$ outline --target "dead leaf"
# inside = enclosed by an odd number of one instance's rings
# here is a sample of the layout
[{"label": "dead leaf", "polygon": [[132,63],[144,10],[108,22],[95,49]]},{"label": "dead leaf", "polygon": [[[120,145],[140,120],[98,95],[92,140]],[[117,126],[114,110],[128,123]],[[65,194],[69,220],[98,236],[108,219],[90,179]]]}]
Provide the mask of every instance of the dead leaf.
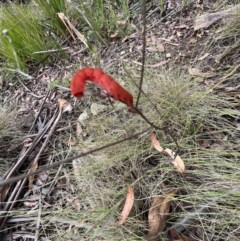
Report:
[{"label": "dead leaf", "polygon": [[123,210],[122,210],[120,222],[119,220],[118,225],[122,225],[125,221],[129,214],[132,208],[134,201],[134,192],[132,187],[131,186],[127,186],[127,194],[126,199]]},{"label": "dead leaf", "polygon": [[64,106],[65,105],[69,102],[68,101],[64,99],[59,99],[58,101],[58,105],[61,110]]},{"label": "dead leaf", "polygon": [[118,36],[117,35],[119,34],[119,31],[117,30],[112,34],[111,33],[110,38],[114,38]]},{"label": "dead leaf", "polygon": [[161,62],[151,65],[145,65],[148,67],[155,68],[160,67],[168,63],[170,61],[161,61]]},{"label": "dead leaf", "polygon": [[59,109],[62,109],[63,113],[65,112],[69,112],[69,114],[72,110],[72,107],[70,103],[68,101],[64,99],[59,99],[58,102]]},{"label": "dead leaf", "polygon": [[188,69],[188,73],[192,76],[198,76],[207,78],[215,76],[216,74],[212,72],[204,73],[200,70],[198,68],[194,68],[190,67]]},{"label": "dead leaf", "polygon": [[165,148],[163,152],[168,154],[173,160],[172,163],[177,169],[180,173],[183,173],[185,170],[185,165],[183,161],[180,157],[181,156],[176,155],[176,153],[170,149],[169,148]]},{"label": "dead leaf", "polygon": [[167,216],[169,213],[171,202],[172,199],[178,190],[179,189],[175,189],[169,193],[165,196],[161,196],[155,197],[149,211],[148,218],[149,231],[147,237],[148,240],[152,240],[156,238],[154,237],[157,237],[158,233],[163,231],[166,225],[166,222]]},{"label": "dead leaf", "polygon": [[163,152],[163,148],[161,146],[159,142],[156,138],[154,134],[152,132],[150,139],[151,137],[151,141],[155,149],[159,151],[159,152]]},{"label": "dead leaf", "polygon": [[173,27],[176,29],[181,29],[188,28],[190,27],[186,24],[182,24],[178,26]]},{"label": "dead leaf", "polygon": [[165,153],[169,155],[171,159],[173,159],[172,163],[177,169],[180,173],[183,173],[185,170],[185,165],[183,161],[180,157],[181,156],[176,155],[176,153],[170,149],[168,148],[163,149],[153,133],[151,135],[151,141],[155,149],[159,151],[160,152]]},{"label": "dead leaf", "polygon": [[190,44],[195,44],[197,42],[196,38],[192,38],[187,42]]},{"label": "dead leaf", "polygon": [[72,141],[68,140],[70,141],[67,141],[67,145],[70,146],[75,146],[76,144],[76,142]]},{"label": "dead leaf", "polygon": [[[36,170],[38,166],[38,158],[36,158],[32,164],[29,170],[29,172],[33,172],[36,171]],[[28,181],[29,179],[29,184],[28,185],[30,191],[32,188],[33,183],[35,175],[30,175]]]},{"label": "dead leaf", "polygon": [[118,19],[117,24],[121,25],[125,25],[126,24],[126,20],[119,20]]},{"label": "dead leaf", "polygon": [[200,61],[206,58],[206,57],[210,55],[210,53],[205,53],[204,55],[197,59]]},{"label": "dead leaf", "polygon": [[198,16],[194,21],[194,25],[193,23],[194,29],[194,31],[204,28],[208,28],[208,27],[216,22],[221,19],[225,17],[233,15],[237,11],[240,6],[240,4],[239,4],[235,6],[225,10],[213,13],[208,13],[201,16]]},{"label": "dead leaf", "polygon": [[77,211],[80,211],[82,207],[79,200],[77,199],[75,199],[74,202],[76,206]]},{"label": "dead leaf", "polygon": [[25,205],[23,206],[29,207],[33,207],[35,206],[40,202],[36,201],[34,202],[26,201],[22,203]]},{"label": "dead leaf", "polygon": [[157,50],[161,53],[165,51],[165,47],[164,46],[161,42],[157,42]]}]

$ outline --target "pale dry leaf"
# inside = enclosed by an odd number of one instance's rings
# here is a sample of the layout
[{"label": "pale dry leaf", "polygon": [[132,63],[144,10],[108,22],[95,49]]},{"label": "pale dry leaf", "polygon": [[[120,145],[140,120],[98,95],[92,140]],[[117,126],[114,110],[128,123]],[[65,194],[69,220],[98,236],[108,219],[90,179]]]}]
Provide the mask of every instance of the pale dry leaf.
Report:
[{"label": "pale dry leaf", "polygon": [[64,106],[65,105],[69,102],[68,101],[64,99],[59,99],[58,102],[59,109],[62,109]]},{"label": "pale dry leaf", "polygon": [[69,140],[67,143],[68,146],[75,146],[76,144],[76,142],[72,141]]},{"label": "pale dry leaf", "polygon": [[182,24],[174,27],[176,29],[181,29],[188,28],[190,27],[186,24]]},{"label": "pale dry leaf", "polygon": [[183,173],[185,170],[185,165],[183,161],[178,154],[177,156],[176,153],[170,149],[169,148],[165,148],[163,151],[163,152],[168,154],[173,160],[172,163],[177,169],[180,173]]},{"label": "pale dry leaf", "polygon": [[119,31],[117,30],[112,34],[109,36],[112,38],[118,37],[117,36],[119,33]]},{"label": "pale dry leaf", "polygon": [[145,65],[148,67],[155,68],[160,67],[168,63],[170,61],[161,61],[161,62],[151,65]]},{"label": "pale dry leaf", "polygon": [[165,47],[164,46],[161,42],[157,42],[157,50],[161,53],[165,51]]},{"label": "pale dry leaf", "polygon": [[155,197],[149,211],[148,218],[149,231],[147,237],[148,240],[152,240],[154,237],[158,235],[158,233],[163,231],[166,225],[166,222],[167,216],[169,213],[171,202],[172,199],[175,195],[178,190],[179,189],[175,189],[169,193],[165,196],[161,196]]},{"label": "pale dry leaf", "polygon": [[205,53],[204,55],[198,58],[199,61],[204,60],[208,55],[209,57],[210,53]]},{"label": "pale dry leaf", "polygon": [[72,107],[70,103],[68,101],[64,99],[59,99],[58,102],[59,109],[62,109],[63,113],[65,112],[69,112],[69,114],[72,110]]},{"label": "pale dry leaf", "polygon": [[198,68],[194,68],[190,67],[188,69],[188,73],[192,76],[199,76],[207,78],[215,76],[216,74],[212,72],[204,73],[200,70]]},{"label": "pale dry leaf", "polygon": [[151,137],[151,141],[155,149],[160,152],[163,152],[163,148],[161,146],[159,142],[156,138],[154,134],[152,132],[150,139]]},{"label": "pale dry leaf", "polygon": [[80,211],[82,207],[79,200],[77,199],[75,199],[74,202],[76,206],[77,211]]},{"label": "pale dry leaf", "polygon": [[191,44],[195,44],[197,42],[196,38],[191,38],[188,43]]},{"label": "pale dry leaf", "polygon": [[125,25],[126,24],[126,20],[119,20],[118,19],[117,24],[121,25]]},{"label": "pale dry leaf", "polygon": [[121,218],[118,223],[118,225],[122,225],[125,221],[129,214],[132,208],[134,201],[134,192],[132,187],[131,186],[127,186],[127,193],[126,200],[124,206],[124,207],[121,214]]},{"label": "pale dry leaf", "polygon": [[24,206],[29,207],[33,207],[37,205],[38,203],[38,201],[32,202],[28,201],[24,201],[26,202],[23,202]]},{"label": "pale dry leaf", "polygon": [[185,165],[183,161],[180,157],[181,156],[176,155],[176,153],[170,149],[169,148],[165,148],[165,149],[161,146],[159,142],[156,138],[154,134],[152,132],[150,139],[151,137],[151,141],[155,149],[160,152],[165,153],[169,155],[171,159],[173,159],[172,163],[177,169],[180,173],[183,173],[185,170]]}]

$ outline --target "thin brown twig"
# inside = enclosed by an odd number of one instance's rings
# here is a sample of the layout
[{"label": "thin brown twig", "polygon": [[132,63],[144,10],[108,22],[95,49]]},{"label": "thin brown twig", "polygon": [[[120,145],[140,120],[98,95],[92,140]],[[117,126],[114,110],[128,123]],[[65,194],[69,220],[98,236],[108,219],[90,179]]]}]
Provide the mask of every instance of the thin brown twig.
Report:
[{"label": "thin brown twig", "polygon": [[136,102],[136,107],[137,109],[138,105],[140,99],[143,81],[145,65],[145,61],[146,39],[146,0],[142,0],[142,21],[143,25],[142,38],[143,43],[142,44],[142,59],[141,74],[139,86],[139,90]]}]

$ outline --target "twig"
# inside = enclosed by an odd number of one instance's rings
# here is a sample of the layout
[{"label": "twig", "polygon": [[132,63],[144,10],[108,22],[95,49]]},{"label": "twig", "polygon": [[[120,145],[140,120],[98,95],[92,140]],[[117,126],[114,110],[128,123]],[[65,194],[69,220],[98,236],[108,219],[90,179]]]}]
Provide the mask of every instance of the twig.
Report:
[{"label": "twig", "polygon": [[55,49],[40,51],[35,52],[32,54],[41,54],[50,53],[59,52],[60,51],[69,49],[69,47],[65,47],[60,49]]},{"label": "twig", "polygon": [[143,43],[142,48],[142,59],[141,64],[142,62],[141,69],[141,74],[139,86],[139,90],[136,102],[136,107],[137,109],[138,105],[140,99],[142,87],[144,75],[145,63],[146,44],[146,0],[142,0],[142,18],[143,26],[142,39]]},{"label": "twig", "polygon": [[18,80],[25,89],[25,90],[29,92],[29,94],[30,94],[38,99],[40,99],[44,97],[44,95],[40,96],[36,95],[23,83],[19,77],[20,76],[17,76]]},{"label": "twig", "polygon": [[0,187],[3,186],[5,186],[14,182],[16,182],[30,176],[35,175],[48,170],[52,168],[54,168],[72,161],[75,159],[80,158],[93,153],[103,150],[112,146],[116,145],[134,138],[150,130],[152,128],[147,128],[147,129],[141,132],[139,132],[131,136],[120,140],[115,142],[110,143],[101,147],[86,152],[63,160],[44,167],[33,172],[29,172],[29,173],[16,176],[17,177],[10,178],[6,180],[0,181]]},{"label": "twig", "polygon": [[29,135],[31,133],[37,121],[37,120],[41,113],[44,105],[46,101],[46,100],[48,97],[50,93],[50,89],[45,96],[45,97],[42,103],[35,119],[28,133]]}]

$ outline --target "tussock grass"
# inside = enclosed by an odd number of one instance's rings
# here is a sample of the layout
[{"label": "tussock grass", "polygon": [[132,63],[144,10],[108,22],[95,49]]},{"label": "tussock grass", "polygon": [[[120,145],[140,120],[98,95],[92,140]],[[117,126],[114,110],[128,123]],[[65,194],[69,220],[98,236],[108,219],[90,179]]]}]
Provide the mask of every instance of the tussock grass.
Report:
[{"label": "tussock grass", "polygon": [[106,45],[108,45],[110,39],[122,38],[128,34],[133,30],[130,25],[130,2],[127,0],[114,2],[110,1],[96,0],[98,1],[86,2],[81,2],[80,4],[76,4],[75,7],[76,10],[81,17],[85,24],[83,30],[85,32],[87,32],[87,37],[90,42],[92,42],[96,39]]},{"label": "tussock grass", "polygon": [[[44,60],[47,56],[47,54],[39,55],[34,55],[33,53],[41,50],[45,50],[54,46],[53,41],[52,43],[44,41],[44,33],[42,28],[39,24],[39,15],[36,14],[34,10],[26,6],[10,4],[1,9],[1,30],[2,28],[0,39],[0,56],[1,60],[5,62],[6,66],[15,69],[19,68],[26,69],[27,62],[29,64],[35,61],[40,62]],[[5,30],[6,34],[3,30]]]},{"label": "tussock grass", "polygon": [[57,35],[61,35],[65,37],[66,40],[69,36],[69,34],[64,24],[58,16],[58,13],[62,13],[66,16],[68,17],[68,15],[70,8],[69,4],[67,4],[67,1],[63,0],[53,0],[47,1],[35,0],[45,19],[45,28],[53,34]]},{"label": "tussock grass", "polygon": [[[209,94],[209,90],[188,79],[181,73],[168,70],[162,71],[155,71],[147,68],[143,89],[157,107],[158,113],[147,98],[142,98],[140,104],[143,113],[153,122],[161,127],[167,125],[181,147],[180,154],[186,165],[187,172],[181,175],[175,170],[168,158],[155,151],[150,142],[150,131],[135,140],[128,141],[95,154],[76,160],[70,179],[75,191],[74,195],[82,205],[82,209],[78,213],[74,212],[75,207],[61,208],[62,203],[53,207],[54,220],[65,220],[65,225],[74,223],[74,229],[82,240],[143,240],[147,232],[147,213],[154,196],[165,194],[173,188],[180,188],[174,203],[174,209],[169,216],[169,223],[175,223],[177,219],[186,217],[190,211],[208,203],[214,198],[221,195],[239,185],[239,179],[237,173],[238,167],[239,153],[236,148],[239,144],[233,133],[236,128],[234,122],[227,121],[226,116],[233,117],[238,113],[229,108],[226,102],[213,94]],[[88,130],[89,140],[79,140],[75,151],[91,149],[124,137],[140,130],[144,130],[148,125],[139,116],[120,110],[121,120],[109,105],[109,110],[88,120],[85,128]],[[223,239],[237,240],[239,234],[237,230],[239,213],[237,208],[238,204],[238,193],[234,193],[211,205],[207,212],[198,214],[193,226],[197,226],[199,231],[203,236],[201,240],[209,240],[211,235],[219,236]],[[126,185],[133,185],[136,200],[130,216],[122,227],[118,227],[117,223],[126,193]],[[157,137],[163,146],[176,150],[176,145],[167,133],[157,132]],[[60,232],[66,238],[76,238],[74,232]],[[209,147],[203,147],[208,143]],[[166,240],[163,236],[160,240]]]}]

